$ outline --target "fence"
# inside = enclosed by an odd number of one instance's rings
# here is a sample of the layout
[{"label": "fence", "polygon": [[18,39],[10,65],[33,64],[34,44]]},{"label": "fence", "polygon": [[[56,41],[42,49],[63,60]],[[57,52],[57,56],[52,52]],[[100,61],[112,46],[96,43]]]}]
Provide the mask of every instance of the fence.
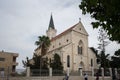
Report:
[{"label": "fence", "polygon": [[62,70],[52,70],[52,76],[64,76],[65,72]]},{"label": "fence", "polygon": [[[113,71],[115,74],[116,75],[120,73],[120,70],[118,68],[117,70],[119,70],[119,71],[114,71],[112,69],[110,68],[103,69],[103,68],[100,69],[94,69],[94,71],[81,71],[83,72],[79,71],[70,71],[68,74],[71,76],[83,76],[85,73],[89,76],[96,76],[97,72],[99,75],[100,76],[110,76],[114,75],[113,73]],[[53,69],[45,70],[34,69],[30,70],[28,67],[27,72],[28,70],[26,77],[27,75],[30,76],[62,76],[66,73],[67,73],[67,71],[65,72],[66,71],[58,70],[51,70]]]},{"label": "fence", "polygon": [[[62,70],[52,70],[52,73],[50,70],[45,70],[35,69],[31,69],[30,72],[30,76],[34,77],[35,76],[51,76],[49,75],[54,76],[64,76],[64,71]],[[49,73],[51,72],[51,74]]]},{"label": "fence", "polygon": [[32,71],[30,72],[30,76],[49,76],[49,70],[43,70],[37,69],[33,69],[29,71]]},{"label": "fence", "polygon": [[[45,70],[41,70],[35,69],[29,70],[29,68],[25,69],[17,69],[14,73],[10,73],[8,72],[10,71],[6,71],[9,73],[6,73],[5,72],[4,79],[5,80],[25,80],[29,78],[29,80],[31,80],[30,77],[35,78],[33,80],[36,78],[41,78],[39,77],[44,78],[44,80],[46,80],[47,79],[48,80],[48,78],[48,77],[53,76],[55,77],[56,75],[58,77],[59,76],[63,77],[64,76],[66,72],[65,71],[57,70],[51,70],[53,69]],[[115,74],[115,78],[120,79],[120,69],[104,69],[106,70],[102,69],[94,69],[94,74],[93,78],[94,77],[97,75],[95,74],[99,72],[99,75],[102,79],[103,75],[105,77],[113,77]],[[92,77],[92,72],[93,71],[82,71],[82,75],[80,75],[80,71],[70,71],[69,76],[70,74],[70,78],[72,76],[76,77],[74,76],[79,77],[81,76],[82,78],[85,73],[90,77]],[[4,78],[1,76],[0,75],[0,80],[1,80]]]}]

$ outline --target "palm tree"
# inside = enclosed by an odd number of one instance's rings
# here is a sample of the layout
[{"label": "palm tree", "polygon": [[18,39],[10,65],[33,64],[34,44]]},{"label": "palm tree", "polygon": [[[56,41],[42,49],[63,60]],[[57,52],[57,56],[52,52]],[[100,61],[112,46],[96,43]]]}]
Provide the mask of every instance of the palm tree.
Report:
[{"label": "palm tree", "polygon": [[49,37],[42,35],[44,36],[38,36],[38,41],[35,42],[35,46],[36,44],[40,50],[41,48],[41,56],[45,55],[47,52],[48,48],[50,45],[50,41]]}]

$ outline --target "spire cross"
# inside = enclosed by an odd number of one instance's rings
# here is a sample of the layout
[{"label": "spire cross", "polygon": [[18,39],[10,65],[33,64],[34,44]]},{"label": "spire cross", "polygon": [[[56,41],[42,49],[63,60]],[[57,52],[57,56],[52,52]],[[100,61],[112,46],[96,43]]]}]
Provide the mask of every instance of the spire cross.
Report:
[{"label": "spire cross", "polygon": [[81,18],[79,18],[79,22],[81,22]]}]

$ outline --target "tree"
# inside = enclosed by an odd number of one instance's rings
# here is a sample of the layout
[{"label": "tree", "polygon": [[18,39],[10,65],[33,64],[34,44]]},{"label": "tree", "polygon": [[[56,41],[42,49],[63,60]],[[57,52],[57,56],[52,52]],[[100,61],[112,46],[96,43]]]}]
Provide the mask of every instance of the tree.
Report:
[{"label": "tree", "polygon": [[109,54],[106,54],[102,51],[99,55],[98,53],[98,58],[100,62],[98,62],[102,65],[100,67],[106,68],[110,67],[109,61],[108,56],[109,58]]},{"label": "tree", "polygon": [[102,27],[101,29],[100,27],[98,34],[99,32],[98,38],[99,44],[98,45],[100,46],[97,48],[105,53],[105,48],[109,43],[108,38],[109,38],[107,34]]},{"label": "tree", "polygon": [[26,59],[26,61],[22,60],[23,66],[24,67],[29,67],[33,65],[30,63],[30,60],[27,56]]},{"label": "tree", "polygon": [[98,58],[100,61],[101,67],[106,68],[107,67],[111,67],[109,66],[109,62],[108,58],[109,54],[105,54],[105,47],[109,44],[108,39],[107,33],[101,28],[99,30],[99,34],[98,39],[100,43],[99,44],[98,50],[99,49],[100,50],[100,54],[98,54]]},{"label": "tree", "polygon": [[45,55],[47,52],[48,48],[50,45],[50,41],[49,37],[42,35],[44,36],[39,36],[38,39],[39,40],[34,43],[38,46],[39,49],[41,49],[41,56]]},{"label": "tree", "polygon": [[40,65],[41,61],[39,60],[41,60],[41,56],[39,56],[35,54],[34,54],[32,59],[30,59],[27,57],[26,56],[26,61],[22,60],[22,62],[25,68],[26,67],[30,67],[30,69],[40,69]]},{"label": "tree", "polygon": [[100,25],[105,31],[106,29],[107,33],[110,37],[109,37],[112,41],[114,40],[119,42],[120,44],[120,0],[108,0],[110,1],[106,0],[82,0],[81,4],[79,6],[81,10],[82,8],[82,12],[84,15],[88,13],[92,16],[91,17],[95,19],[97,21],[92,22],[93,28],[98,28]]},{"label": "tree", "polygon": [[48,70],[48,63],[49,65],[48,61],[48,57],[44,58],[42,58],[42,69],[44,70]]},{"label": "tree", "polygon": [[55,53],[54,58],[51,62],[50,65],[51,66],[53,70],[63,70],[63,68],[60,57],[57,53],[56,55]]},{"label": "tree", "polygon": [[116,51],[115,52],[116,57],[120,58],[120,49]]},{"label": "tree", "polygon": [[25,62],[23,59],[22,63],[23,62],[24,67],[30,67],[30,69],[44,69],[48,70],[48,58],[46,57],[47,58],[42,58],[42,56],[38,55],[36,55],[35,52],[32,59],[30,59],[27,57]]},{"label": "tree", "polygon": [[120,49],[116,51],[115,51],[114,55],[112,57],[112,61],[109,63],[111,63],[111,67],[114,68],[120,68]]},{"label": "tree", "polygon": [[33,66],[30,68],[35,69],[41,69],[42,59],[43,58],[39,55],[36,55],[35,52],[32,59],[33,61]]}]

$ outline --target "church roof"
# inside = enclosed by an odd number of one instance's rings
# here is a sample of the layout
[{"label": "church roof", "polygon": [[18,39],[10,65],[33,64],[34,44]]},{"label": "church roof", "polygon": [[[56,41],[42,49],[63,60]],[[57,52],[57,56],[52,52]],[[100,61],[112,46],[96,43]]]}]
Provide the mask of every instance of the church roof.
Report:
[{"label": "church roof", "polygon": [[90,51],[91,49],[93,53],[97,56],[98,54],[97,55],[98,51],[93,47],[89,47]]},{"label": "church roof", "polygon": [[51,41],[55,40],[65,34],[72,30],[77,24],[78,26],[78,23],[74,25],[63,32],[51,39]]},{"label": "church roof", "polygon": [[49,28],[47,29],[53,28],[51,29],[56,29],[54,28],[54,24],[52,14],[51,15],[51,16],[49,24]]},{"label": "church roof", "polygon": [[74,29],[77,25],[82,27],[82,28],[84,32],[85,33],[80,33],[83,34],[88,35],[87,31],[86,31],[81,22],[78,22],[78,23],[69,28],[63,32],[51,39],[51,41],[53,41],[62,36],[63,35],[64,35],[69,32],[73,30],[73,27]]}]

